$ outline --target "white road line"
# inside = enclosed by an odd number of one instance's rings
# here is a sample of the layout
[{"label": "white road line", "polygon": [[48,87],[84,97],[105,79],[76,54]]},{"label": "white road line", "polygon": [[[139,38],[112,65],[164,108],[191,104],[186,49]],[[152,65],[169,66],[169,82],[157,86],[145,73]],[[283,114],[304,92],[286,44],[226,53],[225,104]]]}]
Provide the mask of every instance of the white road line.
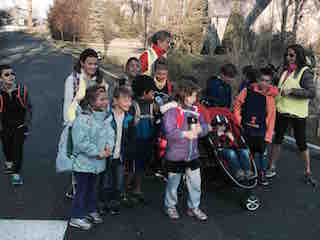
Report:
[{"label": "white road line", "polygon": [[67,227],[68,221],[48,220],[14,220],[0,219],[0,236],[1,240],[63,240],[64,236]]}]

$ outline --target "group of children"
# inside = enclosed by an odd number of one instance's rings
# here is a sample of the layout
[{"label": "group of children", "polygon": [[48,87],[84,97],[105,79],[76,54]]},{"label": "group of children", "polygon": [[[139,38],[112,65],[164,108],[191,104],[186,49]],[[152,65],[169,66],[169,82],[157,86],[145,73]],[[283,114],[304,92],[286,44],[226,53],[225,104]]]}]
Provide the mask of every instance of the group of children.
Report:
[{"label": "group of children", "polygon": [[[141,75],[138,59],[130,58],[126,67],[127,76],[132,78],[121,82],[110,97],[108,90],[109,85],[100,78],[97,65],[97,53],[91,49],[87,49],[82,53],[73,73],[66,81],[64,113],[64,122],[66,126],[71,127],[72,144],[73,178],[74,192],[70,225],[83,229],[89,229],[93,224],[103,222],[98,207],[98,201],[106,201],[105,206],[114,214],[118,214],[120,209],[120,201],[127,199],[128,186],[133,185],[130,198],[140,200],[144,199],[141,183],[143,178],[144,171],[153,157],[153,146],[160,130],[167,141],[167,146],[165,155],[168,177],[164,202],[165,212],[171,219],[179,219],[179,214],[176,208],[177,202],[177,190],[183,174],[185,174],[189,194],[187,214],[201,220],[207,220],[207,215],[200,209],[201,185],[199,153],[197,139],[212,130],[210,124],[204,121],[201,111],[195,106],[200,90],[194,82],[186,79],[179,81],[173,94],[171,84],[168,80],[168,64],[166,59],[161,57],[154,62],[154,79],[146,75]],[[6,171],[13,174],[13,184],[22,184],[22,178],[19,174],[22,157],[22,149],[24,138],[30,123],[31,107],[27,89],[22,83],[16,82],[11,66],[1,66],[0,72],[2,82],[0,104],[2,129],[1,134],[6,160]],[[263,81],[244,89],[237,98],[235,105],[235,114],[247,133],[251,131],[251,125],[262,124],[262,128],[257,131],[253,129],[253,135],[249,137],[249,148],[263,156],[265,149],[265,141],[270,141],[270,122],[274,121],[272,102],[267,96],[275,94],[267,83]],[[250,175],[249,164],[242,159],[247,159],[249,154],[247,150],[232,153],[231,148],[225,154],[232,164],[238,177],[244,177],[239,168],[246,174]],[[160,92],[174,96],[175,103],[161,114],[161,127],[156,127],[155,122],[156,111],[154,103],[154,96]],[[223,135],[235,144],[232,134],[221,125],[217,130],[218,137]],[[111,193],[105,198],[103,192],[106,175],[111,176]],[[260,104],[265,104],[267,112],[259,113],[259,116],[250,116],[258,109],[262,109]],[[21,151],[11,151],[12,141],[21,145]],[[125,166],[128,171],[128,178],[125,182]],[[265,171],[265,164],[261,161],[261,171]],[[241,164],[236,164],[235,155],[239,158]]]},{"label": "group of children", "polygon": [[[88,230],[95,224],[103,222],[98,204],[102,202],[102,206],[113,214],[118,214],[120,210],[120,203],[127,200],[130,187],[129,199],[140,201],[144,201],[142,182],[145,169],[152,164],[154,144],[161,132],[167,143],[164,157],[168,174],[164,200],[164,211],[172,219],[178,219],[180,215],[176,207],[178,203],[177,189],[184,174],[188,190],[187,215],[203,221],[209,217],[200,209],[201,183],[199,153],[197,139],[212,131],[223,145],[224,157],[228,160],[236,178],[241,181],[252,177],[249,160],[249,148],[257,163],[259,172],[259,182],[263,185],[270,184],[266,178],[267,164],[265,156],[266,145],[271,142],[275,121],[275,101],[278,91],[272,84],[272,71],[268,68],[260,69],[248,68],[246,72],[247,80],[234,103],[234,120],[243,130],[248,145],[242,145],[232,131],[229,120],[219,114],[212,123],[204,120],[205,109],[198,104],[200,88],[188,78],[180,79],[174,89],[168,79],[168,61],[163,57],[158,57],[152,64],[152,76],[142,75],[140,61],[136,58],[130,58],[126,65],[126,76],[111,93],[109,84],[103,80],[98,68],[98,55],[93,49],[87,49],[82,52],[73,72],[65,82],[64,125],[70,129],[72,141],[72,159],[73,190],[71,194],[73,199],[70,226]],[[12,174],[12,184],[22,184],[23,180],[19,174],[22,159],[23,143],[31,123],[31,106],[27,88],[15,79],[15,74],[9,65],[0,65],[0,79],[2,83],[0,95],[0,131],[6,159],[5,171]],[[231,90],[230,83],[237,73],[235,67],[231,64],[222,65],[220,76],[208,81],[207,98],[214,107],[231,107]],[[174,104],[169,105],[160,113],[153,98],[161,93],[172,96]],[[106,177],[111,179],[111,187],[106,195]],[[125,167],[129,173],[125,180]],[[211,123],[215,126],[213,130]]]}]

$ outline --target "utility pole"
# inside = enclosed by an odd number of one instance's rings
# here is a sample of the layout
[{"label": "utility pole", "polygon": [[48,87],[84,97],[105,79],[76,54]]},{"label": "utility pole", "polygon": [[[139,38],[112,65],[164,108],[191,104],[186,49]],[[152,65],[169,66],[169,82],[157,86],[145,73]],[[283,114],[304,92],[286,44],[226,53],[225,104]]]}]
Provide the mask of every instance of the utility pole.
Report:
[{"label": "utility pole", "polygon": [[32,0],[28,0],[28,26],[29,30],[32,30],[33,26],[32,15]]}]

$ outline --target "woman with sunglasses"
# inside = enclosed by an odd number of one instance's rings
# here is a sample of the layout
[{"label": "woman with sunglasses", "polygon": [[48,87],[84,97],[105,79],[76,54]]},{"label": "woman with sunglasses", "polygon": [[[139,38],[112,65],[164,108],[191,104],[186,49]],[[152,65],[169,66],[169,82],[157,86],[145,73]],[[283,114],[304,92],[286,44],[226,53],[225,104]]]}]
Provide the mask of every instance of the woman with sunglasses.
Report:
[{"label": "woman with sunglasses", "polygon": [[284,71],[282,74],[278,84],[279,94],[276,98],[276,105],[277,113],[275,127],[275,137],[272,145],[271,158],[269,162],[269,168],[266,173],[266,177],[272,177],[276,175],[275,163],[279,159],[280,155],[281,146],[285,133],[290,123],[293,128],[294,135],[301,157],[305,163],[304,179],[306,183],[314,185],[317,184],[316,180],[312,177],[310,165],[310,157],[306,142],[306,122],[309,110],[308,107],[310,99],[314,98],[316,94],[315,84],[313,80],[313,74],[311,70],[307,65],[304,48],[301,45],[295,44],[287,47],[284,57]]},{"label": "woman with sunglasses", "polygon": [[11,66],[7,65],[0,65],[0,80],[1,84],[0,93],[0,134],[3,147],[3,151],[6,159],[5,164],[5,173],[12,174],[12,185],[23,185],[23,179],[20,174],[22,166],[23,154],[23,147],[26,135],[31,126],[31,111],[32,109],[29,94],[26,87],[20,82],[16,81],[15,75]]}]

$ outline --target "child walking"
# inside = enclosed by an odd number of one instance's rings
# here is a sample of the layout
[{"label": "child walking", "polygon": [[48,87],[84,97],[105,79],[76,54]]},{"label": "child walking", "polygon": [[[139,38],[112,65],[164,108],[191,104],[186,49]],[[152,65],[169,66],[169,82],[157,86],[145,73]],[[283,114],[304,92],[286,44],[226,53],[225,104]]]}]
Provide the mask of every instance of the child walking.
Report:
[{"label": "child walking", "polygon": [[77,182],[75,198],[73,199],[71,218],[69,225],[80,229],[87,230],[91,228],[93,224],[103,223],[103,220],[98,212],[97,205],[97,189],[96,185],[98,174],[104,171],[106,166],[106,158],[110,156],[114,147],[114,132],[108,121],[107,114],[108,99],[105,88],[97,86],[92,86],[87,89],[84,99],[80,101],[81,112],[76,118],[73,124],[72,129],[73,150],[72,152],[74,176]]},{"label": "child walking", "polygon": [[[255,83],[251,84],[248,88],[244,88],[237,97],[234,106],[234,113],[238,123],[243,127],[249,147],[256,160],[259,173],[259,183],[265,186],[270,184],[265,175],[267,166],[267,162],[264,155],[267,144],[271,142],[275,123],[275,97],[277,94],[277,88],[271,85],[271,79],[269,83],[264,79],[261,78],[260,73],[256,70]],[[257,80],[261,80],[258,83]]]},{"label": "child walking", "polygon": [[177,219],[180,217],[176,207],[178,202],[177,195],[177,189],[181,180],[181,178],[185,173],[188,192],[188,203],[187,215],[194,217],[202,221],[207,220],[207,215],[199,208],[201,195],[201,185],[200,166],[198,144],[197,139],[201,136],[208,134],[209,126],[204,121],[202,116],[194,106],[196,102],[199,89],[195,84],[189,81],[181,81],[177,89],[176,100],[179,106],[168,109],[163,118],[163,128],[165,137],[167,140],[167,150],[165,156],[168,173],[168,181],[166,186],[164,203],[165,207],[165,213],[172,219]]},{"label": "child walking", "polygon": [[0,90],[0,131],[4,154],[6,159],[5,164],[5,173],[12,174],[12,185],[23,185],[23,179],[21,175],[21,171],[23,158],[23,147],[25,139],[31,125],[32,108],[31,106],[29,94],[26,87],[23,83],[16,81],[15,74],[11,66],[7,65],[0,65],[0,80],[2,83]]}]

